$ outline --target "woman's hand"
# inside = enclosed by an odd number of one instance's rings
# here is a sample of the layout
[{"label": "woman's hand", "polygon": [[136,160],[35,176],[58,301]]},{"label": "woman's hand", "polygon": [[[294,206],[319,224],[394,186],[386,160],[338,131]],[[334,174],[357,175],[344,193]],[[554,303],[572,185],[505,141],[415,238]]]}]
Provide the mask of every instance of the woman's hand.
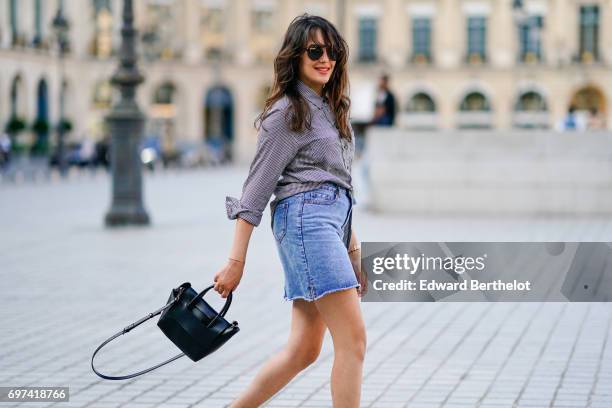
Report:
[{"label": "woman's hand", "polygon": [[356,277],[358,282],[362,286],[358,290],[358,295],[361,297],[367,293],[367,278],[365,274],[362,274],[361,267],[361,249],[357,249],[349,253],[349,257]]},{"label": "woman's hand", "polygon": [[243,274],[244,267],[244,263],[242,262],[230,259],[224,267],[220,271],[215,274],[214,281],[214,290],[221,294],[222,298],[226,298],[230,292],[233,292],[240,282]]}]

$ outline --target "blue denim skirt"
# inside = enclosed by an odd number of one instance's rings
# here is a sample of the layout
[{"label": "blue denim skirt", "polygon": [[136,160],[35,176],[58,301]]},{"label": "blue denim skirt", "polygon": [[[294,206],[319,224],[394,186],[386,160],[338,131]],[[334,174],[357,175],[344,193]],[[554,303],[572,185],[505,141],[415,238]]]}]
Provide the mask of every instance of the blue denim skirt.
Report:
[{"label": "blue denim skirt", "polygon": [[290,196],[279,201],[272,216],[272,230],[283,267],[285,279],[284,292],[284,300],[289,301],[299,298],[312,301],[332,292],[352,288],[360,287],[354,272],[348,253],[348,246],[350,241],[352,214],[352,201],[349,191],[333,183],[326,182],[315,189]]}]

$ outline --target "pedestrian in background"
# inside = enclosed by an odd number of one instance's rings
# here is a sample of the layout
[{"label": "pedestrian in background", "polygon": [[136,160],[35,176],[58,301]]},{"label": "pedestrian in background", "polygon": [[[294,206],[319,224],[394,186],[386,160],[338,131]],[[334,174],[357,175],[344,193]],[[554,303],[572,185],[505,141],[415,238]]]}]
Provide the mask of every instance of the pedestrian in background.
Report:
[{"label": "pedestrian in background", "polygon": [[575,112],[575,108],[574,106],[570,106],[563,122],[563,129],[566,130],[576,130],[577,128],[577,120]]},{"label": "pedestrian in background", "polygon": [[562,119],[557,127],[558,130],[563,131],[582,131],[586,129],[586,124],[584,118],[578,114],[574,105],[570,105],[567,112],[566,116]]},{"label": "pedestrian in background", "polygon": [[349,120],[348,75],[347,68],[348,46],[334,26],[325,18],[304,14],[291,21],[274,64],[274,85],[256,124],[259,130],[256,152],[243,187],[241,200],[226,196],[227,218],[237,219],[233,244],[227,264],[214,276],[215,290],[225,297],[237,287],[243,275],[248,245],[253,228],[259,224],[264,210],[273,192],[276,197],[271,203],[271,227],[284,272],[284,299],[292,302],[291,330],[285,348],[266,362],[248,388],[232,403],[230,407],[258,407],[274,395],[302,370],[315,361],[320,353],[326,328],[330,330],[334,347],[334,363],[331,376],[333,406],[359,407],[363,364],[366,346],[366,333],[358,298],[365,292],[366,282],[361,272],[359,244],[352,225],[353,188],[351,182],[351,167],[354,154],[354,135]]},{"label": "pedestrian in background", "polygon": [[374,116],[371,121],[371,125],[386,126],[393,126],[395,121],[396,109],[396,103],[394,94],[389,89],[389,76],[385,74],[380,77],[375,106]]}]

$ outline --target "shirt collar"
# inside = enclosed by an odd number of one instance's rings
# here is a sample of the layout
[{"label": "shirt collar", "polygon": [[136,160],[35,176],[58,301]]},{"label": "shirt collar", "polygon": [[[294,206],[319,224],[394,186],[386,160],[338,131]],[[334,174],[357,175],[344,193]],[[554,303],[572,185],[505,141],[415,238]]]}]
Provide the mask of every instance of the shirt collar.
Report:
[{"label": "shirt collar", "polygon": [[327,103],[327,98],[320,96],[311,88],[298,78],[297,83],[297,90],[301,95],[312,103],[319,108],[323,108],[324,104]]}]

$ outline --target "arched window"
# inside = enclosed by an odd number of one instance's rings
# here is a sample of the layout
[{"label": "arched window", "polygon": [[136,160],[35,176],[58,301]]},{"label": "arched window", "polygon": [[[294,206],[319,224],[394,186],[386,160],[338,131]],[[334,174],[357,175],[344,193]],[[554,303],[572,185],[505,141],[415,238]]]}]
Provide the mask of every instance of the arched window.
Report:
[{"label": "arched window", "polygon": [[418,92],[411,97],[408,103],[407,108],[407,112],[435,112],[436,108],[435,104],[432,98],[426,93],[422,92]]},{"label": "arched window", "polygon": [[528,91],[521,94],[518,99],[515,108],[516,111],[521,112],[538,112],[547,111],[547,105],[545,100],[541,94],[535,91]]},{"label": "arched window", "polygon": [[48,153],[49,147],[49,139],[48,141],[50,131],[49,114],[48,87],[45,79],[41,79],[38,84],[37,91],[37,108],[35,121],[32,125],[32,129],[36,135],[36,139],[31,148],[31,153],[36,155]]},{"label": "arched window", "polygon": [[46,79],[41,79],[38,84],[37,91],[37,119],[48,120],[48,113],[49,109],[48,104],[48,88]]},{"label": "arched window", "polygon": [[232,95],[229,89],[219,84],[208,90],[205,97],[204,104],[204,121],[205,141],[218,160],[222,161],[231,160],[232,158],[230,145],[233,139],[233,129],[234,103]]},{"label": "arched window", "polygon": [[486,96],[481,91],[470,91],[465,95],[460,104],[459,108],[459,112],[457,116],[457,127],[461,129],[489,129],[493,127],[490,102]]},{"label": "arched window", "polygon": [[174,99],[175,87],[172,83],[167,82],[159,86],[156,90],[154,94],[153,103],[156,104],[172,104]]},{"label": "arched window", "polygon": [[475,91],[467,94],[462,101],[460,106],[460,110],[464,112],[487,112],[491,110],[490,104],[487,98],[480,92]]},{"label": "arched window", "polygon": [[397,120],[400,127],[409,129],[432,130],[437,128],[438,119],[436,111],[436,105],[432,97],[427,93],[423,91],[415,92],[409,99],[405,111],[399,113]]},{"label": "arched window", "polygon": [[23,80],[21,75],[17,75],[13,80],[10,91],[10,106],[11,116],[24,116],[24,112],[22,111],[23,105],[23,97],[24,99],[23,90]]},{"label": "arched window", "polygon": [[595,110],[605,114],[606,110],[606,99],[602,91],[598,88],[590,85],[579,89],[573,96],[571,100],[571,105],[575,106],[576,110],[585,110],[583,111]]}]

